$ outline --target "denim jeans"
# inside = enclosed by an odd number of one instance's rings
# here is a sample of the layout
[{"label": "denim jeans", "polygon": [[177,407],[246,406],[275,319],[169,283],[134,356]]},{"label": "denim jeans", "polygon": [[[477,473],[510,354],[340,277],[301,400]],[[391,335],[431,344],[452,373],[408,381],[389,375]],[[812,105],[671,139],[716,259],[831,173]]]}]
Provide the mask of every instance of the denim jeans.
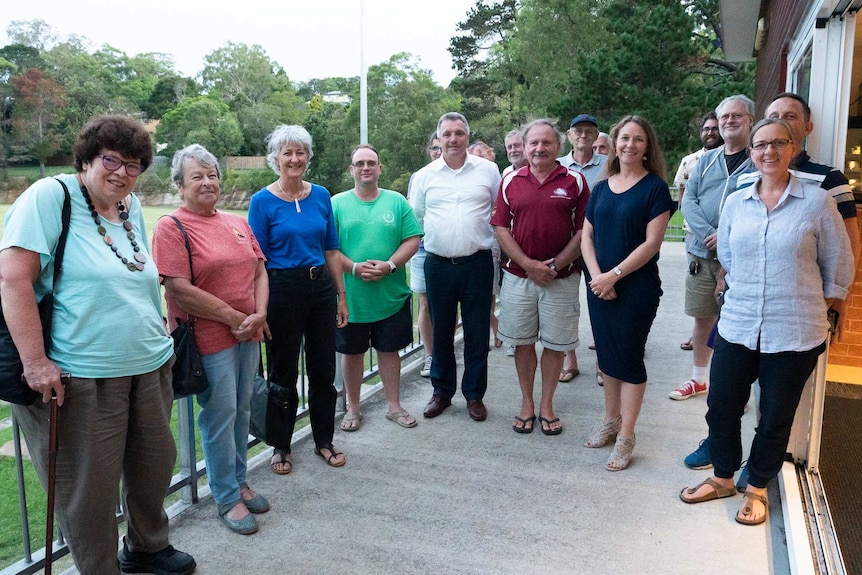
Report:
[{"label": "denim jeans", "polygon": [[[304,336],[308,386],[309,415],[315,447],[322,447],[332,443],[334,433],[337,392],[334,385],[335,369],[336,297],[334,285],[327,271],[319,278],[281,276],[270,271],[270,296],[268,308],[268,323],[273,337],[269,345],[269,381],[279,386],[276,390],[282,401],[288,402],[288,420],[289,434],[293,432],[298,404],[297,382],[301,344]],[[290,441],[285,445],[273,445],[290,453]]]},{"label": "denim jeans", "polygon": [[490,309],[492,298],[493,264],[490,250],[483,250],[465,258],[445,258],[427,252],[425,268],[427,296],[433,329],[433,353],[431,376],[434,393],[450,399],[456,392],[457,380],[454,340],[458,307],[460,303],[464,335],[464,373],[462,379],[462,393],[467,400],[482,399],[487,389],[490,318]]},{"label": "denim jeans", "polygon": [[710,374],[707,420],[709,427],[709,441],[710,453],[716,477],[731,478],[740,466],[742,457],[741,434],[741,419],[750,394],[752,383],[757,379],[761,388],[760,399],[760,417],[748,460],[749,484],[759,488],[764,487],[781,469],[795,414],[805,383],[816,365],[819,356],[825,349],[824,343],[811,350],[799,352],[764,353],[731,343],[717,334]]},{"label": "denim jeans", "polygon": [[209,484],[215,502],[220,506],[241,501],[239,484],[245,481],[250,409],[249,404],[255,375],[258,369],[260,357],[260,342],[240,342],[222,351],[201,356],[210,387],[196,397],[201,408],[198,419]]}]

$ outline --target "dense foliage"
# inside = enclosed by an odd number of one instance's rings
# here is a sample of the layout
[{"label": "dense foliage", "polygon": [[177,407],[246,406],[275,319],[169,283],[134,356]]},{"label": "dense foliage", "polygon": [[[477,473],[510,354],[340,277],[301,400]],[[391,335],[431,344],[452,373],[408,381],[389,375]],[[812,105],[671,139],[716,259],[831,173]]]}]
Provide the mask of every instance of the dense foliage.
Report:
[{"label": "dense foliage", "polygon": [[[457,110],[468,116],[474,139],[482,139],[495,148],[500,166],[506,165],[502,138],[510,130],[535,117],[555,117],[563,130],[572,116],[585,111],[597,116],[604,131],[625,114],[638,112],[654,122],[670,165],[698,144],[696,126],[700,117],[726,94],[753,92],[753,69],[724,63],[719,40],[718,0],[478,0],[454,30],[449,49],[457,76],[448,87],[439,86],[411,54],[400,53],[368,69],[369,141],[378,148],[384,169],[381,185],[404,192],[411,173],[426,163],[424,144],[442,112]],[[107,44],[93,51],[84,37],[63,37],[43,20],[15,21],[6,29],[10,43],[0,49],[0,172],[8,164],[66,162],[75,134],[92,115],[103,113],[125,113],[160,122],[155,132],[158,153],[164,155],[195,141],[219,155],[265,155],[265,137],[278,123],[303,124],[314,137],[314,154],[308,177],[336,192],[352,186],[348,171],[349,155],[359,139],[359,78],[323,78],[291,83],[288,71],[269,57],[261,46],[229,42],[206,55],[197,78],[182,77],[176,70],[171,56],[157,52],[130,56]],[[255,186],[266,177],[264,171],[253,178]],[[235,177],[231,184],[240,185],[246,178]]]}]

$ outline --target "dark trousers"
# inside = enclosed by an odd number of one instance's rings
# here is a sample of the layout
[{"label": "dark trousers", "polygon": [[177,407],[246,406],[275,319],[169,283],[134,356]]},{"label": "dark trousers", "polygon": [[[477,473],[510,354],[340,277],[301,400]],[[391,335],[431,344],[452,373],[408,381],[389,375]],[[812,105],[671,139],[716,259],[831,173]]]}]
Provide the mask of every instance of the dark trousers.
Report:
[{"label": "dark trousers", "polygon": [[457,386],[457,376],[454,343],[458,306],[460,302],[464,336],[464,372],[461,386],[463,395],[467,400],[482,399],[487,389],[488,367],[487,363],[490,323],[490,309],[492,298],[493,264],[490,250],[483,250],[463,258],[444,258],[427,252],[425,268],[427,296],[433,329],[433,350],[431,376],[434,393],[449,398],[455,394]]},{"label": "dark trousers", "polygon": [[710,374],[710,384],[706,419],[709,426],[709,441],[710,453],[716,477],[731,478],[740,467],[742,457],[741,434],[741,419],[754,381],[758,380],[761,388],[760,401],[760,417],[748,459],[749,483],[754,487],[763,488],[781,469],[795,414],[805,383],[815,367],[819,356],[825,350],[825,344],[804,352],[765,353],[730,343],[717,334]]},{"label": "dark trousers", "polygon": [[[298,405],[297,380],[301,342],[304,335],[308,390],[309,412],[313,438],[316,446],[321,447],[332,443],[337,392],[334,386],[335,365],[336,295],[332,280],[326,272],[315,281],[308,277],[284,276],[278,274],[278,269],[270,273],[270,294],[267,317],[272,336],[269,348],[269,380],[280,387],[279,394],[281,400],[289,402],[287,439],[292,436]],[[285,445],[273,446],[290,452],[290,441]]]}]

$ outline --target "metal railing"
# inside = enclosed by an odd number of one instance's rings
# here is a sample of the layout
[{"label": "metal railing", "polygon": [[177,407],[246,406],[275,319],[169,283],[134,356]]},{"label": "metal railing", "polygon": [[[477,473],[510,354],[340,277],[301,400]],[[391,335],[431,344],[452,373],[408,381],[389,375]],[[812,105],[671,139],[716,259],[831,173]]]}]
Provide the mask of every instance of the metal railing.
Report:
[{"label": "metal railing", "polygon": [[[181,498],[167,509],[169,517],[175,516],[199,501],[198,480],[207,473],[205,461],[196,459],[197,448],[193,398],[187,397],[176,401],[178,436],[177,440],[179,472],[174,475],[168,489],[167,498],[179,492]],[[13,436],[22,538],[22,556],[20,560],[0,570],[0,575],[29,575],[40,571],[45,565],[45,547],[33,552],[30,544],[31,534],[24,475],[24,462],[20,430],[13,414],[12,419]],[[306,360],[303,348],[301,355],[300,372],[297,382],[300,402],[297,416],[298,420],[308,415],[306,380]],[[372,347],[367,353],[370,367],[363,373],[363,384],[379,375],[375,353]],[[56,560],[69,554],[69,550],[58,527],[57,538],[53,544],[52,557]],[[417,336],[417,341],[399,352],[402,363],[425,347]],[[342,399],[340,406],[343,412],[346,406],[341,376],[340,357],[336,362],[336,386]],[[249,436],[249,448],[261,443],[256,437]],[[124,522],[123,510],[117,509],[117,522]]]}]

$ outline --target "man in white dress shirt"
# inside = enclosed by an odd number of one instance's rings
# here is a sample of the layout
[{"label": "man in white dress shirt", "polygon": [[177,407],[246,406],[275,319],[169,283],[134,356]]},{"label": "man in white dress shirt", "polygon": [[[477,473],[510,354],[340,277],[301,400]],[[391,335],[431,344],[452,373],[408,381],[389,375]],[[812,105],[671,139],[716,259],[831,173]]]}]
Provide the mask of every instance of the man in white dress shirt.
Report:
[{"label": "man in white dress shirt", "polygon": [[459,303],[464,332],[464,372],[461,385],[471,419],[482,422],[488,416],[482,399],[487,389],[489,314],[492,298],[493,268],[491,249],[494,237],[490,222],[491,211],[497,195],[501,178],[497,166],[488,160],[467,153],[470,132],[466,117],[452,111],[439,118],[437,133],[443,150],[442,156],[414,174],[411,190],[411,202],[417,217],[425,232],[424,240],[426,253],[425,270],[427,295],[433,328],[433,356],[431,370],[433,395],[424,411],[424,417],[436,417],[449,407],[457,387],[457,380],[454,340]]}]

